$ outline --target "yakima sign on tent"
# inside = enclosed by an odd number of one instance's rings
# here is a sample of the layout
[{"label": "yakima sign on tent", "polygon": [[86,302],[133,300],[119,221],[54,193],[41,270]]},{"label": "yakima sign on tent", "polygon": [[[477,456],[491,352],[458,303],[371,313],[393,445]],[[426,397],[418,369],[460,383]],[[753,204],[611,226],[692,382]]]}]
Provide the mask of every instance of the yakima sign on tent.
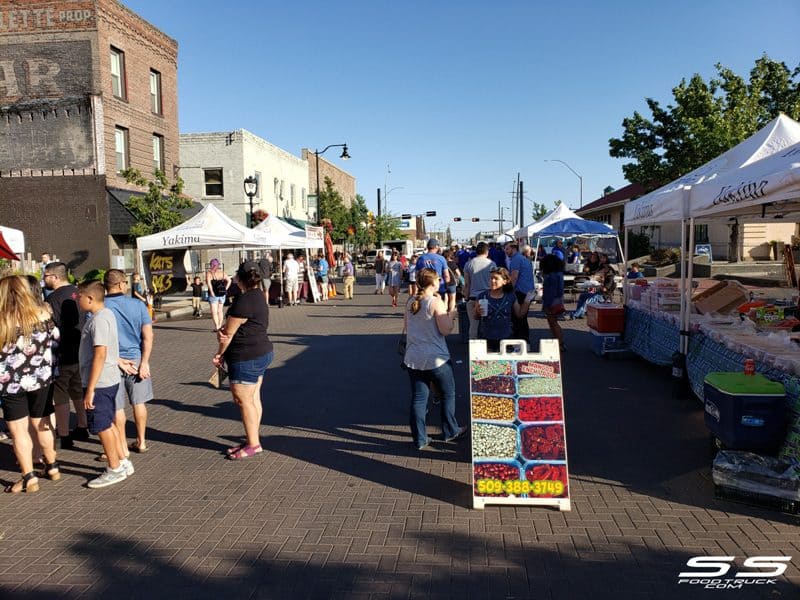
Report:
[{"label": "yakima sign on tent", "polygon": [[720,177],[728,173],[734,173],[740,169],[778,152],[800,141],[800,124],[787,116],[782,114],[756,133],[732,148],[707,163],[678,179],[625,205],[624,223],[626,227],[680,221],[690,216],[690,190],[695,186]]}]

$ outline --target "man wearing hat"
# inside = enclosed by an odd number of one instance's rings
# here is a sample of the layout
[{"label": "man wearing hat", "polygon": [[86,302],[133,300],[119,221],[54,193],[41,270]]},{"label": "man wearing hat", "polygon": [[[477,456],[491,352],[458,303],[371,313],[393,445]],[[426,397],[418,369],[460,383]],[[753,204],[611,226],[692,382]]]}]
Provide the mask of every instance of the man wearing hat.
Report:
[{"label": "man wearing hat", "polygon": [[419,257],[416,268],[418,270],[427,268],[435,270],[440,278],[439,293],[443,300],[445,297],[446,287],[449,282],[449,273],[446,260],[439,252],[439,244],[438,240],[434,238],[430,238],[427,243],[427,248],[428,252]]}]

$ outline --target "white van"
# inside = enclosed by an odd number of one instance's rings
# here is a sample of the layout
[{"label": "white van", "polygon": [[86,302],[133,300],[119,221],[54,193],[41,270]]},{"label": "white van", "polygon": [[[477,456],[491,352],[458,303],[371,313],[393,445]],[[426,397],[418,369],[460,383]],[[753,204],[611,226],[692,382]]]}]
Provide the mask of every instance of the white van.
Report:
[{"label": "white van", "polygon": [[376,257],[379,252],[383,254],[383,259],[388,262],[391,258],[392,254],[392,250],[388,248],[380,248],[382,249],[372,250],[367,252],[366,258],[366,262],[369,267],[374,267]]}]

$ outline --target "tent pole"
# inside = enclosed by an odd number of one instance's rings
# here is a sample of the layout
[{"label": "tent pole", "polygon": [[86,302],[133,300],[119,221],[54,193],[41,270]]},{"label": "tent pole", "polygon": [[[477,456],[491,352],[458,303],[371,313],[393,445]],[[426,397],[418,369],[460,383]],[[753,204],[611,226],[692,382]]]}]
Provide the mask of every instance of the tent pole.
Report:
[{"label": "tent pole", "polygon": [[680,333],[683,329],[685,322],[686,305],[685,282],[686,237],[687,227],[686,219],[681,219],[681,226],[680,264],[681,268],[679,283],[680,303],[679,336],[679,349],[681,353],[685,355],[684,342],[683,337]]},{"label": "tent pole", "polygon": [[622,286],[623,292],[623,306],[627,304],[627,299],[628,291],[627,286],[627,272],[628,238],[629,228],[626,227],[624,231],[624,249],[622,257],[622,262],[623,266],[621,274],[623,278]]},{"label": "tent pole", "polygon": [[688,353],[689,339],[688,334],[691,323],[691,306],[693,275],[693,245],[695,233],[695,221],[693,217],[689,219],[689,234],[687,242],[687,258],[688,262],[687,269],[686,298],[686,305],[684,329],[682,330],[687,333],[682,336],[685,340],[686,355]]}]

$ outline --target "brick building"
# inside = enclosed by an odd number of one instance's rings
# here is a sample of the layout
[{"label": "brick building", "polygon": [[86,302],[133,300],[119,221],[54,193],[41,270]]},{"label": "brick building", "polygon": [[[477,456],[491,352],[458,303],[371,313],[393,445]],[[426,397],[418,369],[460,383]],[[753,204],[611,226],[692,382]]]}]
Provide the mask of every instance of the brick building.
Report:
[{"label": "brick building", "polygon": [[[319,159],[319,188],[324,191],[325,187],[325,177],[330,178],[335,188],[340,194],[344,202],[345,206],[349,208],[355,200],[356,194],[356,178],[320,156]],[[315,152],[303,147],[301,154],[302,158],[308,162],[308,168],[310,189],[309,193],[315,195],[317,186],[316,156]],[[312,207],[311,210],[316,212],[316,207]]]},{"label": "brick building", "polygon": [[158,167],[173,179],[179,156],[177,105],[177,43],[115,0],[1,0],[0,5],[0,224],[23,230],[31,253],[54,252],[78,273],[111,264],[132,268],[134,242],[127,235],[134,218],[123,205],[133,190],[117,172],[131,166],[148,176]]}]

